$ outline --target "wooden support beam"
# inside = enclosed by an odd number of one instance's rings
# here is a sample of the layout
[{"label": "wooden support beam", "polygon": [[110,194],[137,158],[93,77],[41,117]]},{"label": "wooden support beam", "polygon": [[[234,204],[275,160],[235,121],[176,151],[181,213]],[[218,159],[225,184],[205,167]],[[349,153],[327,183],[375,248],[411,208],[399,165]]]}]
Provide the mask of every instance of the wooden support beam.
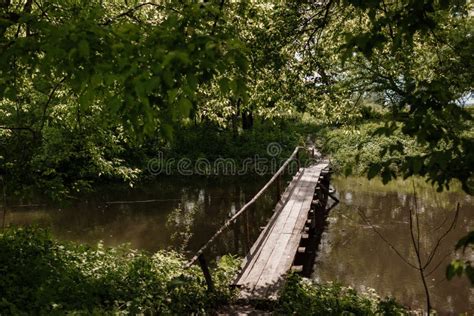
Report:
[{"label": "wooden support beam", "polygon": [[298,170],[299,170],[301,166],[300,163],[299,150],[296,154],[296,158]]},{"label": "wooden support beam", "polygon": [[276,182],[277,192],[277,200],[278,202],[281,198],[282,191],[281,188],[281,175],[278,175]]},{"label": "wooden support beam", "polygon": [[328,196],[332,198],[335,202],[339,203],[340,202],[338,198],[336,197],[331,193],[330,193],[328,188],[324,186],[322,186],[323,189]]},{"label": "wooden support beam", "polygon": [[208,266],[203,254],[201,252],[198,257],[198,261],[202,271],[205,278],[206,284],[207,284],[208,292],[212,292],[214,291],[214,287],[211,274],[210,273]]}]

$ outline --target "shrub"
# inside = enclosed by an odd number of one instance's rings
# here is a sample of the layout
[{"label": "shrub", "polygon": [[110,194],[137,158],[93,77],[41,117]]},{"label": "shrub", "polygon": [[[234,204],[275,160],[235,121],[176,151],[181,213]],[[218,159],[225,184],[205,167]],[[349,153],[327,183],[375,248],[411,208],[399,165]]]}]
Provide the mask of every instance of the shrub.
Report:
[{"label": "shrub", "polygon": [[276,308],[278,314],[286,315],[290,314],[301,315],[399,315],[406,314],[406,311],[392,299],[381,299],[374,295],[362,295],[357,293],[354,289],[335,284],[317,284],[296,275],[290,275],[285,286],[282,290],[281,295]]},{"label": "shrub", "polygon": [[111,312],[174,314],[202,313],[228,301],[234,295],[228,286],[239,264],[233,257],[223,257],[213,272],[216,289],[215,293],[209,294],[206,289],[205,281],[198,267],[183,269],[185,261],[181,255],[175,252],[161,251],[151,255],[124,247],[106,248],[101,244],[96,247],[92,247],[56,241],[46,230],[37,228],[16,228],[7,230],[0,234],[0,314],[44,314],[72,312],[79,313],[106,313]]},{"label": "shrub", "polygon": [[405,159],[403,155],[396,151],[392,152],[383,149],[400,144],[405,148],[407,155],[421,154],[421,148],[416,144],[415,140],[403,135],[399,132],[393,135],[389,136],[382,135],[374,136],[374,133],[378,128],[384,126],[380,123],[365,123],[357,126],[347,126],[334,129],[325,128],[321,130],[319,135],[322,151],[329,156],[336,170],[347,175],[352,174],[363,175],[368,173],[370,165],[384,162],[389,160],[402,161]]}]

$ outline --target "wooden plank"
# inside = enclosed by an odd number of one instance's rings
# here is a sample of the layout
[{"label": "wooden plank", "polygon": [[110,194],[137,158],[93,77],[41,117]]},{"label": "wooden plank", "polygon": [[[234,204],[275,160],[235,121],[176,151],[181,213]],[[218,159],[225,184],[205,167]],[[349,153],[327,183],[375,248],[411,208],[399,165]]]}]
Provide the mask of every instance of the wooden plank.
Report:
[{"label": "wooden plank", "polygon": [[300,216],[301,210],[305,203],[304,202],[309,199],[312,200],[312,196],[308,197],[310,193],[311,189],[311,182],[306,180],[301,180],[305,182],[303,182],[300,187],[300,189],[297,195],[292,197],[296,202],[288,219],[287,224],[283,232],[286,233],[293,233],[293,228],[297,221]]},{"label": "wooden plank", "polygon": [[274,283],[275,281],[277,286],[269,287],[265,295],[268,298],[275,299],[279,286],[281,282],[281,278],[291,267],[295,256],[299,246],[302,234],[305,224],[307,217],[308,211],[310,207],[312,198],[312,191],[314,191],[315,183],[311,183],[313,184],[306,188],[306,198],[303,202],[298,214],[297,220],[293,226],[290,234],[290,238],[287,246],[283,250],[283,254],[280,259],[278,264],[277,269],[272,272],[273,274],[271,277]]},{"label": "wooden plank", "polygon": [[[287,246],[282,251],[283,254],[280,256],[277,268],[270,272],[272,274],[265,277],[266,282],[275,285],[268,288],[265,296],[269,298],[275,298],[283,275],[291,268],[294,258],[298,249],[308,212],[309,211],[312,199],[312,194],[317,183],[312,180],[304,190],[305,195],[305,199],[302,201],[301,206],[297,213],[297,219],[293,226],[289,226],[287,231],[290,236]],[[320,170],[311,170],[312,172],[311,176],[317,179]],[[292,229],[291,232],[288,230]]]},{"label": "wooden plank", "polygon": [[262,244],[263,240],[268,234],[271,229],[271,227],[274,223],[278,217],[280,213],[289,200],[289,198],[303,174],[303,169],[300,169],[296,175],[295,175],[283,194],[279,202],[278,201],[273,214],[268,223],[263,230],[256,241],[252,246],[245,258],[242,264],[244,270],[247,264],[257,252],[262,249],[258,247]]},{"label": "wooden plank", "polygon": [[327,167],[327,163],[322,163],[307,168],[297,180],[290,183],[291,190],[285,190],[284,196],[286,200],[283,204],[277,205],[279,212],[274,214],[265,229],[252,247],[251,256],[247,256],[247,260],[243,267],[242,271],[236,280],[236,284],[242,287],[241,292],[241,298],[264,298],[269,296],[273,296],[276,292],[283,276],[291,267],[300,241],[311,205],[315,188],[322,170]]},{"label": "wooden plank", "polygon": [[[236,280],[236,284],[240,285],[244,283],[249,274],[254,268],[256,262],[260,256],[262,251],[265,247],[264,244],[268,242],[268,239],[272,232],[275,228],[276,221],[280,220],[282,216],[286,216],[281,214],[287,205],[288,199],[281,207],[278,213],[275,213],[270,220],[264,231],[263,230],[256,242],[254,244],[251,249],[251,254],[246,257],[246,262],[243,263],[243,268],[241,273]],[[297,184],[304,172],[301,169],[301,174],[296,180],[292,188],[288,193],[288,198],[297,187]],[[258,246],[258,248],[255,247]]]},{"label": "wooden plank", "polygon": [[[283,239],[286,243],[278,242],[277,241],[276,245],[268,245],[275,249],[265,267],[265,275],[259,279],[258,284],[262,283],[266,283],[273,279],[272,274],[276,268],[276,265],[279,265],[282,256],[284,251],[287,247],[287,243],[291,237],[291,234],[296,223],[301,209],[303,205],[303,201],[300,199],[307,193],[305,180],[302,179],[303,183],[301,183],[299,191],[292,198],[293,204],[290,211],[288,216],[285,220],[279,232],[279,236],[277,236],[277,240]],[[283,223],[283,218],[281,222]]]},{"label": "wooden plank", "polygon": [[[253,267],[251,268],[258,270],[253,273],[254,277],[259,274],[265,269],[265,273],[268,273],[265,267],[266,262],[268,261],[268,257],[273,255],[272,247],[268,247],[271,249],[266,250],[264,256],[260,255],[256,261],[260,261],[257,267]],[[287,209],[286,212],[280,215],[278,223],[277,222],[272,230],[272,235],[278,234],[280,228],[285,227],[283,224],[284,222],[287,226],[289,224],[287,220],[284,220],[288,213]],[[268,239],[265,244],[266,247],[273,245],[278,240],[278,236],[274,236]],[[304,182],[299,185],[299,190],[293,194],[291,204],[286,207],[288,210],[291,206],[292,210],[294,206],[290,205],[296,202],[293,198],[294,195],[299,193]],[[247,279],[245,283],[250,283],[253,281]],[[306,176],[303,180],[308,180],[308,176]],[[280,247],[281,250],[285,248]],[[277,244],[281,245],[281,242]],[[242,283],[244,282],[239,282]]]},{"label": "wooden plank", "polygon": [[284,254],[284,251],[287,247],[289,241],[292,235],[284,233],[279,235],[278,240],[273,248],[272,254],[268,261],[266,262],[265,267],[256,284],[253,293],[254,296],[266,297],[269,288],[278,288],[280,280],[277,278],[282,276],[274,273],[278,270],[280,264],[281,258]]},{"label": "wooden plank", "polygon": [[[253,280],[257,281],[264,267],[265,262],[272,252],[272,248],[267,246],[274,244],[278,237],[278,235],[285,223],[291,209],[295,201],[292,199],[290,199],[276,219],[273,225],[269,229],[269,233],[266,238],[262,243],[261,248],[267,250],[262,250],[258,255],[253,258],[253,265],[250,265],[247,267],[255,271],[250,271],[242,276],[237,284],[242,284],[251,283]],[[298,183],[293,192],[292,196],[298,192],[301,189]],[[252,275],[249,276],[250,272]]]},{"label": "wooden plank", "polygon": [[[284,226],[292,208],[295,200],[291,199],[279,215],[274,224],[270,229],[270,232],[262,244],[260,253],[253,258],[253,264],[248,266],[251,270],[241,278],[237,284],[245,286],[247,290],[252,291],[261,275],[264,269],[267,262],[272,254],[274,247],[273,247],[277,241],[279,237],[280,233]],[[294,192],[300,191],[301,187],[297,186]]]}]

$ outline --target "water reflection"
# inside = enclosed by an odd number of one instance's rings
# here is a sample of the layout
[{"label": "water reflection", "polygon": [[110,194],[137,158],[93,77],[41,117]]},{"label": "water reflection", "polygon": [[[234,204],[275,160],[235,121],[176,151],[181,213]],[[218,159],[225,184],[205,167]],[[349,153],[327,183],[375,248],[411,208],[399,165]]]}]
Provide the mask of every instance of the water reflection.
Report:
[{"label": "water reflection", "polygon": [[[84,198],[82,202],[67,207],[51,206],[9,207],[6,218],[7,225],[29,225],[34,224],[45,227],[50,227],[54,235],[62,239],[95,244],[101,239],[106,245],[112,246],[124,243],[130,243],[131,247],[151,251],[170,248],[189,253],[198,249],[220,226],[230,216],[255,194],[268,179],[258,176],[253,178],[231,177],[218,179],[197,177],[167,177],[137,188],[111,187],[101,189],[97,192]],[[224,234],[211,248],[212,256],[228,253],[244,255],[260,232],[260,226],[264,226],[271,213],[276,193],[271,190],[267,194],[258,200],[254,207]],[[18,201],[9,204],[31,204],[35,201]],[[128,201],[136,201],[136,203],[124,203]]]},{"label": "water reflection", "polygon": [[[261,177],[248,178],[228,177],[218,179],[195,177],[170,177],[136,188],[108,187],[86,197],[79,203],[65,207],[52,206],[10,207],[6,217],[7,225],[29,225],[34,223],[51,229],[56,236],[63,239],[95,244],[100,240],[111,246],[129,242],[132,247],[152,251],[169,248],[181,251],[188,255],[208,240],[227,218],[233,214],[259,190],[268,179]],[[417,272],[405,264],[374,232],[357,213],[359,209],[383,235],[409,260],[414,261],[413,253],[410,249],[410,242],[408,208],[413,208],[413,195],[410,183],[395,183],[390,186],[382,186],[380,182],[370,182],[357,178],[335,178],[333,184],[337,190],[342,203],[330,213],[328,230],[324,235],[315,268],[314,278],[323,281],[338,281],[363,290],[367,287],[374,288],[382,295],[393,295],[406,305],[417,308],[424,305],[423,291]],[[427,186],[419,186],[417,190],[418,204],[421,220],[421,244],[425,252],[433,246],[437,237],[445,230],[444,221],[452,216],[456,203],[461,202],[460,218],[455,230],[444,242],[433,262],[432,269],[440,262],[439,268],[429,276],[429,285],[434,307],[443,314],[473,311],[474,293],[465,279],[445,280],[444,268],[451,258],[442,259],[446,254],[451,252],[456,241],[468,231],[473,229],[474,219],[474,199],[461,193],[439,193]],[[273,187],[211,246],[209,258],[226,253],[245,255],[272,213],[277,189]],[[9,205],[39,203],[36,201],[13,201]],[[143,201],[139,203],[121,203],[124,201]]]},{"label": "water reflection", "polygon": [[[414,196],[411,182],[400,183],[387,187],[382,186],[380,182],[354,178],[337,178],[333,181],[342,203],[331,212],[329,219],[329,226],[324,235],[315,268],[314,278],[320,281],[338,281],[362,290],[366,287],[374,288],[381,296],[392,295],[398,298],[403,304],[416,308],[424,307],[424,293],[418,272],[404,263],[361,217],[358,212],[362,212],[383,236],[401,252],[401,256],[414,263],[415,257],[411,247],[411,239],[409,227],[409,208],[414,209]],[[445,267],[453,257],[452,251],[457,240],[473,228],[474,220],[473,214],[474,206],[472,198],[462,193],[438,193],[429,186],[418,184],[416,189],[421,232],[420,241],[424,262],[440,236],[446,231],[454,214],[457,202],[461,202],[460,217],[456,227],[443,242],[427,271],[432,272],[428,277],[430,291],[434,307],[442,314],[450,313],[473,312],[474,295],[466,278],[447,281],[445,277]]]}]

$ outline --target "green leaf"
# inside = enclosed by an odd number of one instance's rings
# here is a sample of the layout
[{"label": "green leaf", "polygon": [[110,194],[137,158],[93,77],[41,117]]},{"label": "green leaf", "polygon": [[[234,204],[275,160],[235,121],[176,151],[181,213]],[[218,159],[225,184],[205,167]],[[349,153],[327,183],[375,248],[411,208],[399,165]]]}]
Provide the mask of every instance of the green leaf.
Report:
[{"label": "green leaf", "polygon": [[240,54],[236,56],[235,60],[236,64],[239,68],[241,71],[246,72],[248,68],[248,63],[246,58],[245,55]]},{"label": "green leaf", "polygon": [[177,113],[182,117],[188,117],[192,108],[192,104],[190,100],[186,98],[182,97],[184,98],[180,98],[177,108]]},{"label": "green leaf", "polygon": [[464,252],[467,247],[474,244],[474,231],[470,231],[469,233],[458,241],[455,247],[456,250],[459,250],[460,248],[464,248],[463,249],[462,251]]},{"label": "green leaf", "polygon": [[459,260],[453,260],[448,266],[446,272],[446,276],[448,280],[452,279],[455,276],[461,276],[464,270],[464,266],[465,266],[464,262],[463,262]]},{"label": "green leaf", "polygon": [[166,139],[171,140],[173,137],[173,129],[172,125],[166,123],[161,126],[161,127],[163,134],[164,135]]},{"label": "green leaf", "polygon": [[391,129],[386,126],[383,126],[378,128],[371,134],[374,136],[380,136],[382,135],[386,136],[390,136]]},{"label": "green leaf", "polygon": [[176,100],[179,90],[177,89],[171,89],[167,91],[168,95],[168,102],[172,104],[172,103],[176,102]]},{"label": "green leaf", "polygon": [[87,41],[83,40],[81,40],[78,45],[78,50],[81,57],[88,58],[90,53],[89,43]]},{"label": "green leaf", "polygon": [[415,174],[419,174],[423,165],[423,161],[421,157],[413,157],[412,159],[413,173]]},{"label": "green leaf", "polygon": [[450,280],[454,277],[455,273],[455,269],[453,263],[452,263],[448,265],[446,271],[446,277],[449,281]]},{"label": "green leaf", "polygon": [[227,94],[230,90],[230,80],[227,78],[223,78],[219,80],[219,86],[220,90],[223,94]]},{"label": "green leaf", "polygon": [[383,170],[381,176],[382,174],[382,180],[383,184],[387,184],[392,178],[392,173],[389,167],[385,166]]},{"label": "green leaf", "polygon": [[371,164],[368,171],[368,179],[371,179],[378,175],[380,171],[382,166],[379,164]]}]

